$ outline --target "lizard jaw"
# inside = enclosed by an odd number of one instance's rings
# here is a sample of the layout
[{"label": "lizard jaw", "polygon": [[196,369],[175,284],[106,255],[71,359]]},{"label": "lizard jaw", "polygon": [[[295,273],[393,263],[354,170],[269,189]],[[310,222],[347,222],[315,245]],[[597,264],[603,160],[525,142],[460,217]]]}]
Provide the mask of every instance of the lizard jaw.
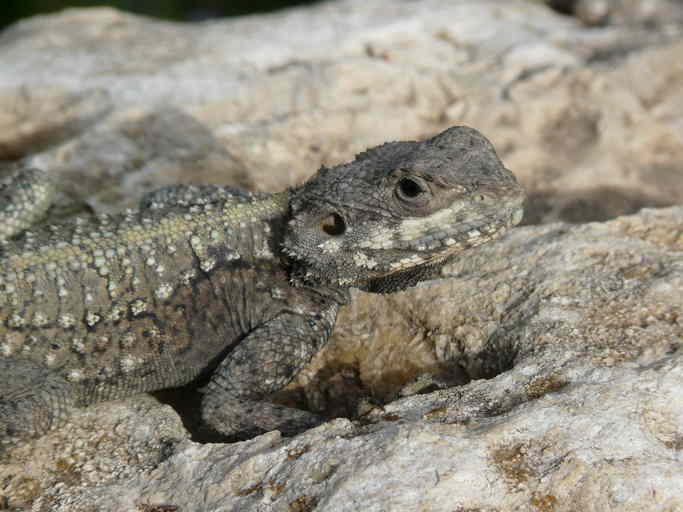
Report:
[{"label": "lizard jaw", "polygon": [[479,246],[502,237],[507,231],[520,222],[523,216],[523,208],[519,206],[511,212],[509,216],[495,219],[490,223],[483,219],[479,222],[469,222],[467,227],[456,232],[440,232],[414,239],[406,243],[402,250],[412,255],[389,263],[387,270],[376,277],[384,277],[393,273],[424,265],[433,265],[444,261],[456,254],[471,248]]}]

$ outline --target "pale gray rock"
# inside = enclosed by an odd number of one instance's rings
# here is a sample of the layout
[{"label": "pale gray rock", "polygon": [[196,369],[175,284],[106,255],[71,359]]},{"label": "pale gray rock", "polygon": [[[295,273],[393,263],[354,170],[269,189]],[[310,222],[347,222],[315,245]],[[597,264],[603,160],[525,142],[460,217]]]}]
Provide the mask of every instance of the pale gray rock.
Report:
[{"label": "pale gray rock", "polygon": [[[266,15],[185,25],[156,21],[105,9],[72,10],[20,22],[0,34],[0,159],[49,169],[65,189],[65,207],[82,197],[98,212],[134,205],[149,189],[172,183],[224,183],[271,191],[300,182],[323,164],[332,165],[385,140],[422,138],[453,124],[473,125],[493,140],[505,162],[528,188],[531,197],[527,223],[604,221],[591,224],[550,224],[517,229],[503,241],[466,257],[448,270],[449,280],[392,297],[355,293],[353,308],[342,312],[334,338],[281,398],[333,416],[346,416],[290,440],[273,433],[242,443],[225,445],[191,442],[176,411],[148,396],[97,406],[77,414],[70,425],[37,441],[16,447],[0,465],[0,506],[50,511],[150,511],[155,504],[183,510],[675,510],[682,508],[683,424],[681,343],[683,339],[683,210],[679,206],[615,218],[643,207],[683,204],[683,42],[674,25],[616,23],[603,28],[586,28],[581,21],[554,13],[540,2],[483,0],[346,1]],[[434,388],[429,382],[458,384],[450,389],[393,400],[410,390]],[[183,421],[192,428],[192,413],[180,409]]]},{"label": "pale gray rock", "polygon": [[19,507],[28,505],[47,493],[61,492],[66,489],[86,488],[111,482],[123,481],[152,470],[161,462],[173,454],[175,445],[187,440],[189,436],[178,416],[170,406],[161,404],[150,395],[140,395],[136,400],[107,402],[84,410],[78,420],[31,443],[20,444],[10,451],[0,463],[0,479],[3,483],[0,489],[0,506]]},{"label": "pale gray rock", "polygon": [[33,503],[36,511],[135,510],[143,506],[166,505],[182,510],[450,511],[455,510],[676,510],[683,506],[680,470],[683,460],[683,353],[680,346],[683,339],[683,206],[586,225],[554,224],[522,228],[445,271],[453,278],[436,286],[405,293],[376,307],[397,309],[396,315],[353,324],[352,311],[348,311],[344,324],[357,338],[395,353],[419,350],[418,338],[431,347],[434,362],[460,367],[471,381],[461,386],[400,399],[372,410],[355,422],[340,418],[289,440],[275,432],[233,445],[202,445],[185,440],[173,445],[173,454],[153,469],[94,485],[52,487]]},{"label": "pale gray rock", "polygon": [[[331,347],[340,362],[358,357],[360,379],[380,390],[413,364],[428,369],[458,368],[468,382],[460,386],[401,399],[370,410],[353,423],[341,418],[288,440],[275,432],[235,445],[201,445],[186,440],[171,427],[161,434],[144,425],[153,418],[134,410],[121,419],[121,411],[104,404],[74,419],[79,429],[95,429],[107,440],[112,429],[120,433],[124,452],[140,449],[154,464],[113,457],[96,444],[79,445],[80,434],[70,440],[60,430],[38,441],[95,461],[86,478],[66,482],[57,460],[58,484],[53,475],[33,497],[34,511],[134,510],[145,505],[172,505],[185,510],[367,510],[573,510],[600,504],[601,509],[674,510],[683,505],[680,469],[683,459],[683,358],[680,351],[683,338],[683,206],[583,225],[554,224],[524,227],[446,269],[449,280],[345,311]],[[6,481],[18,488],[35,468],[15,469]],[[163,406],[164,424],[177,425],[177,414]],[[315,375],[315,362],[305,375]],[[326,390],[319,384],[313,394]]]}]

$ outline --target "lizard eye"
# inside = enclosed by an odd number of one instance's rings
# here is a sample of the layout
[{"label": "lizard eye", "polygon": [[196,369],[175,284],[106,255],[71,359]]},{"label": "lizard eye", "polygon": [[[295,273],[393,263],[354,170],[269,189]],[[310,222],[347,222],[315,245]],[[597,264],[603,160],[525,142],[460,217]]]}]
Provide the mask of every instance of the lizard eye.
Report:
[{"label": "lizard eye", "polygon": [[321,227],[322,231],[328,235],[333,236],[339,236],[343,234],[346,230],[346,224],[343,218],[339,214],[335,213],[331,213],[322,219],[321,223]]},{"label": "lizard eye", "polygon": [[411,204],[420,204],[426,202],[428,195],[428,189],[425,184],[424,185],[420,179],[412,177],[403,177],[396,183],[395,194],[400,200]]}]

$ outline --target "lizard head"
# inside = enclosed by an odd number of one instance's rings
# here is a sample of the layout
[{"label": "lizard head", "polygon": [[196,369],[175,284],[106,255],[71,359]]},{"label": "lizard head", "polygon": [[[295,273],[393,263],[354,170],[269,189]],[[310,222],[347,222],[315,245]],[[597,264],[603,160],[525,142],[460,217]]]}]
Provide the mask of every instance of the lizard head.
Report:
[{"label": "lizard head", "polygon": [[404,289],[436,275],[442,265],[462,251],[497,238],[521,220],[524,191],[498,158],[492,144],[476,130],[462,126],[451,128],[425,141],[391,142],[359,154],[354,161],[332,168],[323,168],[304,185],[291,192],[290,215],[283,241],[283,251],[293,260],[291,278],[294,284],[308,284],[358,288],[375,292],[388,292]]}]

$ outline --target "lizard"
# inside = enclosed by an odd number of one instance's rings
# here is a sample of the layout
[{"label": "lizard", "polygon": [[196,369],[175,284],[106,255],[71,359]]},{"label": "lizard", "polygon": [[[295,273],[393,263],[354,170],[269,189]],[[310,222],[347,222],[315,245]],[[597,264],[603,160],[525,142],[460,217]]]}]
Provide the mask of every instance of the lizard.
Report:
[{"label": "lizard", "polygon": [[148,194],[137,208],[115,214],[79,217],[26,230],[48,207],[55,188],[44,171],[20,168],[0,183],[0,418],[0,439],[4,444],[41,436],[65,423],[75,408],[145,392],[202,382],[201,421],[221,436],[245,438],[278,428],[286,436],[322,422],[318,414],[270,402],[269,397],[289,383],[330,338],[339,308],[349,303],[351,287],[374,293],[393,293],[439,277],[441,267],[466,250],[498,238],[522,219],[525,192],[486,138],[472,127],[454,126],[427,140],[391,142],[366,150],[350,162],[329,168],[323,166],[306,183],[275,194],[255,193],[218,185],[174,185]]}]

